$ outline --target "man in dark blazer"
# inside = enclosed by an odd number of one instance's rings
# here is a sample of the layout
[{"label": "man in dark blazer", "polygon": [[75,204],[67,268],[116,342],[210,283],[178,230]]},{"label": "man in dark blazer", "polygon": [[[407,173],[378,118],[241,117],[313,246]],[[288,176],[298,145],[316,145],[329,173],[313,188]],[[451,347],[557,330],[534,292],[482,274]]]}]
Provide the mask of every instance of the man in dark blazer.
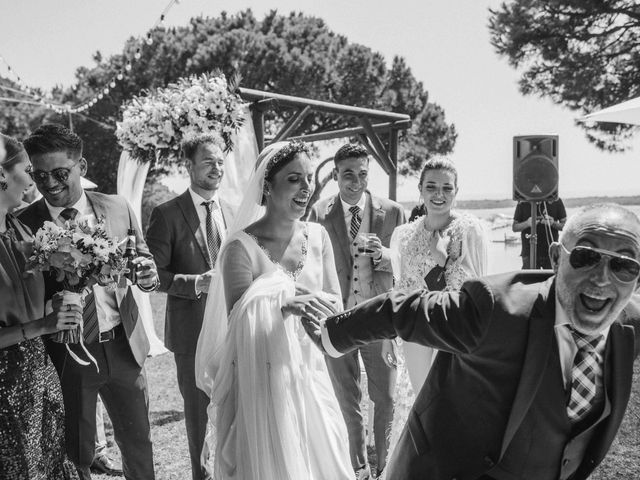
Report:
[{"label": "man in dark blazer", "polygon": [[165,344],[174,354],[176,364],[178,383],[184,402],[185,419],[192,469],[192,480],[204,479],[206,475],[200,459],[206,431],[208,396],[195,386],[195,351],[202,324],[208,290],[220,243],[224,238],[227,226],[233,217],[231,207],[218,196],[218,190],[224,171],[225,155],[219,141],[213,135],[204,135],[189,140],[182,145],[182,154],[190,179],[190,188],[179,196],[155,208],[152,213],[146,239],[157,264],[160,278],[160,290],[168,293],[165,322]]},{"label": "man in dark blazer", "polygon": [[[69,458],[75,463],[81,479],[91,479],[89,468],[94,458],[96,422],[96,400],[99,392],[114,426],[114,435],[122,453],[124,474],[127,479],[154,479],[154,470],[149,419],[148,395],[144,365],[149,348],[149,344],[130,285],[120,284],[116,288],[94,287],[85,301],[84,322],[85,347],[97,362],[97,368],[93,365],[82,366],[72,358],[63,344],[47,341],[47,349],[60,377],[66,414],[66,447]],[[23,142],[33,165],[32,177],[43,197],[20,212],[20,219],[35,232],[48,220],[62,226],[68,221],[84,219],[95,220],[104,219],[107,236],[121,240],[127,237],[128,229],[135,228],[138,257],[134,260],[137,265],[136,286],[145,292],[154,290],[158,283],[156,270],[131,208],[123,197],[83,191],[80,180],[87,170],[87,162],[82,156],[82,139],[61,125],[49,124],[38,128]],[[64,287],[51,275],[45,275],[45,298],[49,299]],[[78,344],[68,345],[77,357],[86,360],[87,356]]]},{"label": "man in dark blazer", "polygon": [[631,301],[640,273],[640,222],[632,212],[612,204],[589,207],[568,220],[560,242],[551,244],[551,257],[555,275],[548,271],[509,273],[466,282],[459,293],[417,291],[408,295],[389,293],[332,318],[319,327],[306,320],[307,331],[329,353],[335,356],[372,341],[397,336],[441,350],[416,400],[389,465],[388,477],[397,480],[412,479],[585,480],[606,455],[622,420],[630,394],[633,363],[640,347],[640,328],[637,305]]},{"label": "man in dark blazer", "polygon": [[[367,190],[369,167],[368,151],[361,144],[346,144],[335,153],[333,177],[338,183],[339,194],[315,204],[308,219],[322,224],[329,234],[333,248],[336,266],[345,309],[391,289],[393,285],[393,277],[389,247],[390,238],[395,227],[405,222],[404,210],[398,203],[371,195]],[[327,364],[332,383],[347,426],[351,459],[357,480],[371,478],[366,452],[365,429],[361,410],[360,365],[357,353],[361,356],[367,375],[369,395],[374,404],[374,434],[379,476],[385,465],[389,444],[389,437],[393,414],[396,371],[392,340],[384,340],[360,348],[340,358],[327,358]],[[363,234],[369,234],[368,245],[370,251],[360,252]]]}]

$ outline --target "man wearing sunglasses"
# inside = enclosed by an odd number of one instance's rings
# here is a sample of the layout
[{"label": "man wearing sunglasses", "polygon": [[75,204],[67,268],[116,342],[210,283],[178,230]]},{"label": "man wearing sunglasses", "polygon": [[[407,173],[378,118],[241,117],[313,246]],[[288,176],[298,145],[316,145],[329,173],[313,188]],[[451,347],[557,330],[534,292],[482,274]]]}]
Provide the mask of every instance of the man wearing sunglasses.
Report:
[{"label": "man wearing sunglasses", "polygon": [[640,349],[640,311],[631,300],[640,276],[640,221],[633,213],[616,204],[590,206],[569,219],[559,242],[552,243],[550,251],[554,274],[548,271],[525,271],[496,275],[466,282],[460,292],[438,292],[388,293],[318,324],[308,319],[302,320],[309,335],[329,355],[338,356],[368,342],[395,336],[441,350],[424,385],[418,395],[388,467],[388,478],[406,480],[419,478],[485,480],[586,480],[606,454],[620,425],[630,394],[634,361]]},{"label": "man wearing sunglasses", "polygon": [[[96,401],[99,393],[112,420],[115,438],[121,450],[125,478],[153,480],[154,472],[148,413],[148,396],[144,363],[149,350],[149,342],[138,314],[133,288],[149,292],[159,284],[155,265],[143,239],[131,208],[123,197],[83,191],[80,178],[87,172],[87,162],[82,156],[82,140],[75,134],[61,125],[46,124],[35,130],[24,142],[25,148],[31,159],[33,169],[30,173],[43,198],[26,207],[19,218],[35,232],[48,220],[63,226],[67,221],[104,219],[107,235],[121,239],[126,238],[130,228],[136,231],[136,247],[139,257],[133,260],[137,264],[136,285],[109,288],[95,286],[85,300],[84,315],[84,337],[87,350],[96,359],[99,369],[78,364],[70,356],[65,345],[48,341],[47,349],[60,377],[66,413],[65,431],[67,454],[76,465],[80,479],[91,479],[90,466],[94,460],[96,424]],[[54,293],[63,289],[53,276],[45,276],[45,299],[50,299]],[[87,358],[80,345],[69,346],[79,358]]]}]

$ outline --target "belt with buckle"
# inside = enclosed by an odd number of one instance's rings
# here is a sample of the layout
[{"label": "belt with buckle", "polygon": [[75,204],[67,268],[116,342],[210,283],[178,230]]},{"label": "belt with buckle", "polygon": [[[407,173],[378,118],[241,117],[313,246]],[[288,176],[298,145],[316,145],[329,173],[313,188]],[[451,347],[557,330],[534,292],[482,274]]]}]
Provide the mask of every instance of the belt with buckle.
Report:
[{"label": "belt with buckle", "polygon": [[122,324],[120,324],[108,331],[104,332],[100,332],[98,339],[98,342],[101,343],[107,342],[115,339],[118,333],[121,329],[122,328]]}]

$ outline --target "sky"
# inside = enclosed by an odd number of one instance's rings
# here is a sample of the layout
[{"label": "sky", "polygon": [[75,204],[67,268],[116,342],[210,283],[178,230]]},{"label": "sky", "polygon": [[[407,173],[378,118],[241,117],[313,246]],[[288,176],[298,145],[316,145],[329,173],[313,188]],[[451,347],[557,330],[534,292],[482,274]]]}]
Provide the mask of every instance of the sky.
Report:
[{"label": "sky", "polygon": [[[624,154],[611,154],[599,151],[587,141],[581,129],[573,124],[577,114],[541,98],[521,96],[517,86],[518,73],[494,53],[489,41],[488,25],[489,7],[498,8],[498,0],[302,0],[181,0],[166,15],[166,25],[185,25],[193,15],[218,16],[222,10],[231,14],[250,7],[259,19],[269,10],[275,9],[284,14],[294,10],[323,18],[332,30],[383,54],[389,65],[394,55],[402,56],[428,91],[430,100],[445,108],[447,122],[455,123],[459,141],[450,157],[459,169],[459,199],[512,198],[512,142],[515,135],[559,134],[560,195],[565,198],[592,195],[640,195],[640,134],[634,141],[632,150]],[[50,88],[58,83],[67,86],[74,83],[74,70],[80,66],[93,66],[93,54],[98,50],[104,55],[120,53],[126,39],[132,36],[143,36],[159,17],[170,0],[0,0],[4,14],[0,17],[0,53],[28,85]],[[417,178],[402,179],[398,188],[398,201],[417,201]],[[387,190],[387,181],[380,169],[374,169],[369,188],[383,196]],[[7,72],[0,64],[0,76]]]}]

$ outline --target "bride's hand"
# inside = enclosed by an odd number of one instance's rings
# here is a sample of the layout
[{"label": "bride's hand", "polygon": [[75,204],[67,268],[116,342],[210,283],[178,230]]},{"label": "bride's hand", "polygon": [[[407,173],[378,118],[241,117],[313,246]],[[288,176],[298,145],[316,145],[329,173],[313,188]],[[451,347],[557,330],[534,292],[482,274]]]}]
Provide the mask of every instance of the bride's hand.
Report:
[{"label": "bride's hand", "polygon": [[311,293],[300,293],[306,290],[297,288],[296,296],[286,299],[282,307],[283,314],[289,314],[312,318],[316,321],[338,313],[338,310],[332,302],[330,296],[323,292]]}]

